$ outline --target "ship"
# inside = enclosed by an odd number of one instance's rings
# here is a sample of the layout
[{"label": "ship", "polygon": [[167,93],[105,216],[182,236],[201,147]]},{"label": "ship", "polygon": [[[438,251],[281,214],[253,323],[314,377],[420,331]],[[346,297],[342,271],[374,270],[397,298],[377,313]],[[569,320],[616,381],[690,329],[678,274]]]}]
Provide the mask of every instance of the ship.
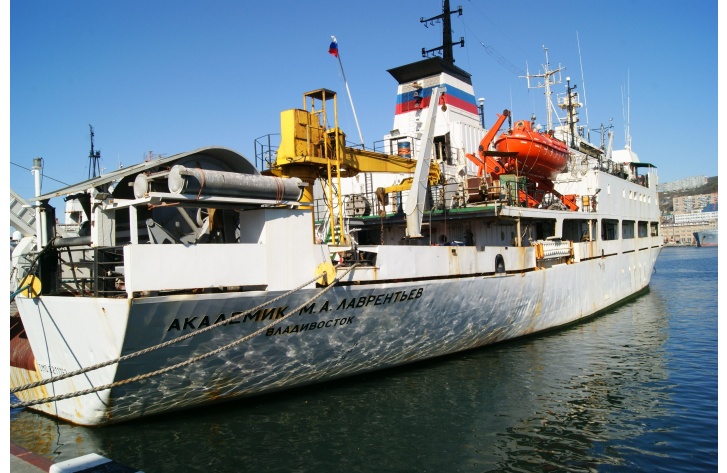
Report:
[{"label": "ship", "polygon": [[[22,237],[14,250],[11,290],[17,309],[10,322],[10,386],[20,401],[10,407],[26,407],[72,424],[98,426],[249,397],[398,366],[498,343],[583,321],[646,290],[663,244],[658,210],[656,166],[640,161],[630,145],[614,151],[611,139],[592,144],[585,129],[577,125],[578,94],[571,86],[558,101],[567,114],[541,131],[528,119],[513,122],[505,108],[488,130],[478,110],[471,75],[454,64],[448,1],[444,0],[441,54],[388,70],[398,84],[393,127],[379,150],[350,145],[337,122],[337,94],[325,88],[303,93],[304,107],[281,111],[279,140],[257,140],[254,161],[226,147],[207,147],[148,160],[33,198],[35,234]],[[74,232],[58,233],[52,198],[75,202]],[[528,131],[528,146],[509,146],[510,136]],[[544,72],[547,102],[551,98],[552,71]]]},{"label": "ship", "polygon": [[718,229],[715,228],[696,232],[693,233],[697,247],[711,247],[718,246]]}]

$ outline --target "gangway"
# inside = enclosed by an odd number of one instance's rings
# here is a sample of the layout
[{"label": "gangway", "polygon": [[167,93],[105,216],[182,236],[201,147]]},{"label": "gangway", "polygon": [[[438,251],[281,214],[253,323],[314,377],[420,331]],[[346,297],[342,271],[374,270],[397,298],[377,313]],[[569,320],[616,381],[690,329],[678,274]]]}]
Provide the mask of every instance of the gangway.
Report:
[{"label": "gangway", "polygon": [[10,190],[10,225],[20,232],[24,236],[32,236],[36,234],[35,225],[35,212],[30,203],[25,200],[21,196],[11,189]]}]

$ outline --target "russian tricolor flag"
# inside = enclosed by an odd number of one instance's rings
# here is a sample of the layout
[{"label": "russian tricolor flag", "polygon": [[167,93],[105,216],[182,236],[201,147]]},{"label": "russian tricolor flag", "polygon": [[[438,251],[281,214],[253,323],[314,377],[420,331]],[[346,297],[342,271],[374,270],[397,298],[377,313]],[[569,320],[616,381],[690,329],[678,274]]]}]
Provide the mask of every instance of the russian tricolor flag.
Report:
[{"label": "russian tricolor flag", "polygon": [[338,48],[337,41],[335,37],[336,36],[331,36],[332,40],[333,40],[330,44],[328,52],[335,57],[338,57]]}]

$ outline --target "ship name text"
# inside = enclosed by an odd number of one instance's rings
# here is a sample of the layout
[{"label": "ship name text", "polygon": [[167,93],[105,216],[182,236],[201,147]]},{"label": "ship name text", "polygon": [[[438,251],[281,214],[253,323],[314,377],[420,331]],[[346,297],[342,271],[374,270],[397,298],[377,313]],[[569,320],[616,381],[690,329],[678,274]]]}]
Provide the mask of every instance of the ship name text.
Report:
[{"label": "ship name text", "polygon": [[[181,317],[175,318],[167,328],[167,332],[197,330],[217,324],[227,325],[254,322],[274,321],[288,315],[288,306],[262,308],[254,312],[238,311],[227,314]],[[424,288],[420,287],[409,290],[373,295],[354,297],[332,302],[328,300],[321,302],[314,302],[299,309],[297,315],[301,316],[363,308],[371,305],[375,306],[416,300],[422,297]],[[296,324],[285,327],[272,327],[266,331],[266,336],[301,332],[324,328],[339,327],[351,324],[356,316],[345,316],[304,324]],[[235,320],[228,320],[237,317]]]}]

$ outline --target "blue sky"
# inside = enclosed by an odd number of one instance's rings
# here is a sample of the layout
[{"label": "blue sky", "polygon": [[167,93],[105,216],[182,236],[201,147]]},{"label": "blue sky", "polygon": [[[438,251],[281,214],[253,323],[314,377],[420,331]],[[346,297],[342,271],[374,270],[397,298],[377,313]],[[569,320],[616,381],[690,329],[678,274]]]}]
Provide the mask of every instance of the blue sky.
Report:
[{"label": "blue sky", "polygon": [[[337,61],[327,52],[331,34],[336,36],[363,137],[369,148],[392,128],[397,84],[386,70],[421,59],[421,49],[437,47],[441,41],[441,25],[425,27],[418,21],[441,13],[441,0],[294,1],[82,0],[13,0],[9,6],[9,136],[10,186],[24,197],[33,196],[33,180],[29,171],[34,157],[44,157],[43,193],[88,178],[89,123],[95,128],[95,148],[101,150],[101,167],[107,171],[140,162],[147,153],[169,155],[211,145],[229,146],[254,160],[254,139],[279,130],[279,112],[302,105],[302,93],[323,87],[339,92],[340,126],[352,137],[358,135]],[[474,0],[451,0],[452,10],[462,4],[464,16],[452,18],[454,40],[465,37],[465,48],[455,47],[456,65],[472,73],[476,96],[486,98],[486,121],[491,124],[502,109],[511,109],[516,120],[535,113],[542,124],[546,121],[542,89],[528,89],[523,71],[540,72],[545,59],[543,45],[548,48],[551,68],[564,65],[563,83],[553,88],[562,93],[567,74],[585,99],[590,129],[613,121],[616,147],[624,147],[626,104],[629,100],[632,147],[642,160],[658,166],[661,183],[695,175],[717,176],[718,1],[628,0],[581,1],[565,0],[549,3],[526,1],[517,3]]]}]

